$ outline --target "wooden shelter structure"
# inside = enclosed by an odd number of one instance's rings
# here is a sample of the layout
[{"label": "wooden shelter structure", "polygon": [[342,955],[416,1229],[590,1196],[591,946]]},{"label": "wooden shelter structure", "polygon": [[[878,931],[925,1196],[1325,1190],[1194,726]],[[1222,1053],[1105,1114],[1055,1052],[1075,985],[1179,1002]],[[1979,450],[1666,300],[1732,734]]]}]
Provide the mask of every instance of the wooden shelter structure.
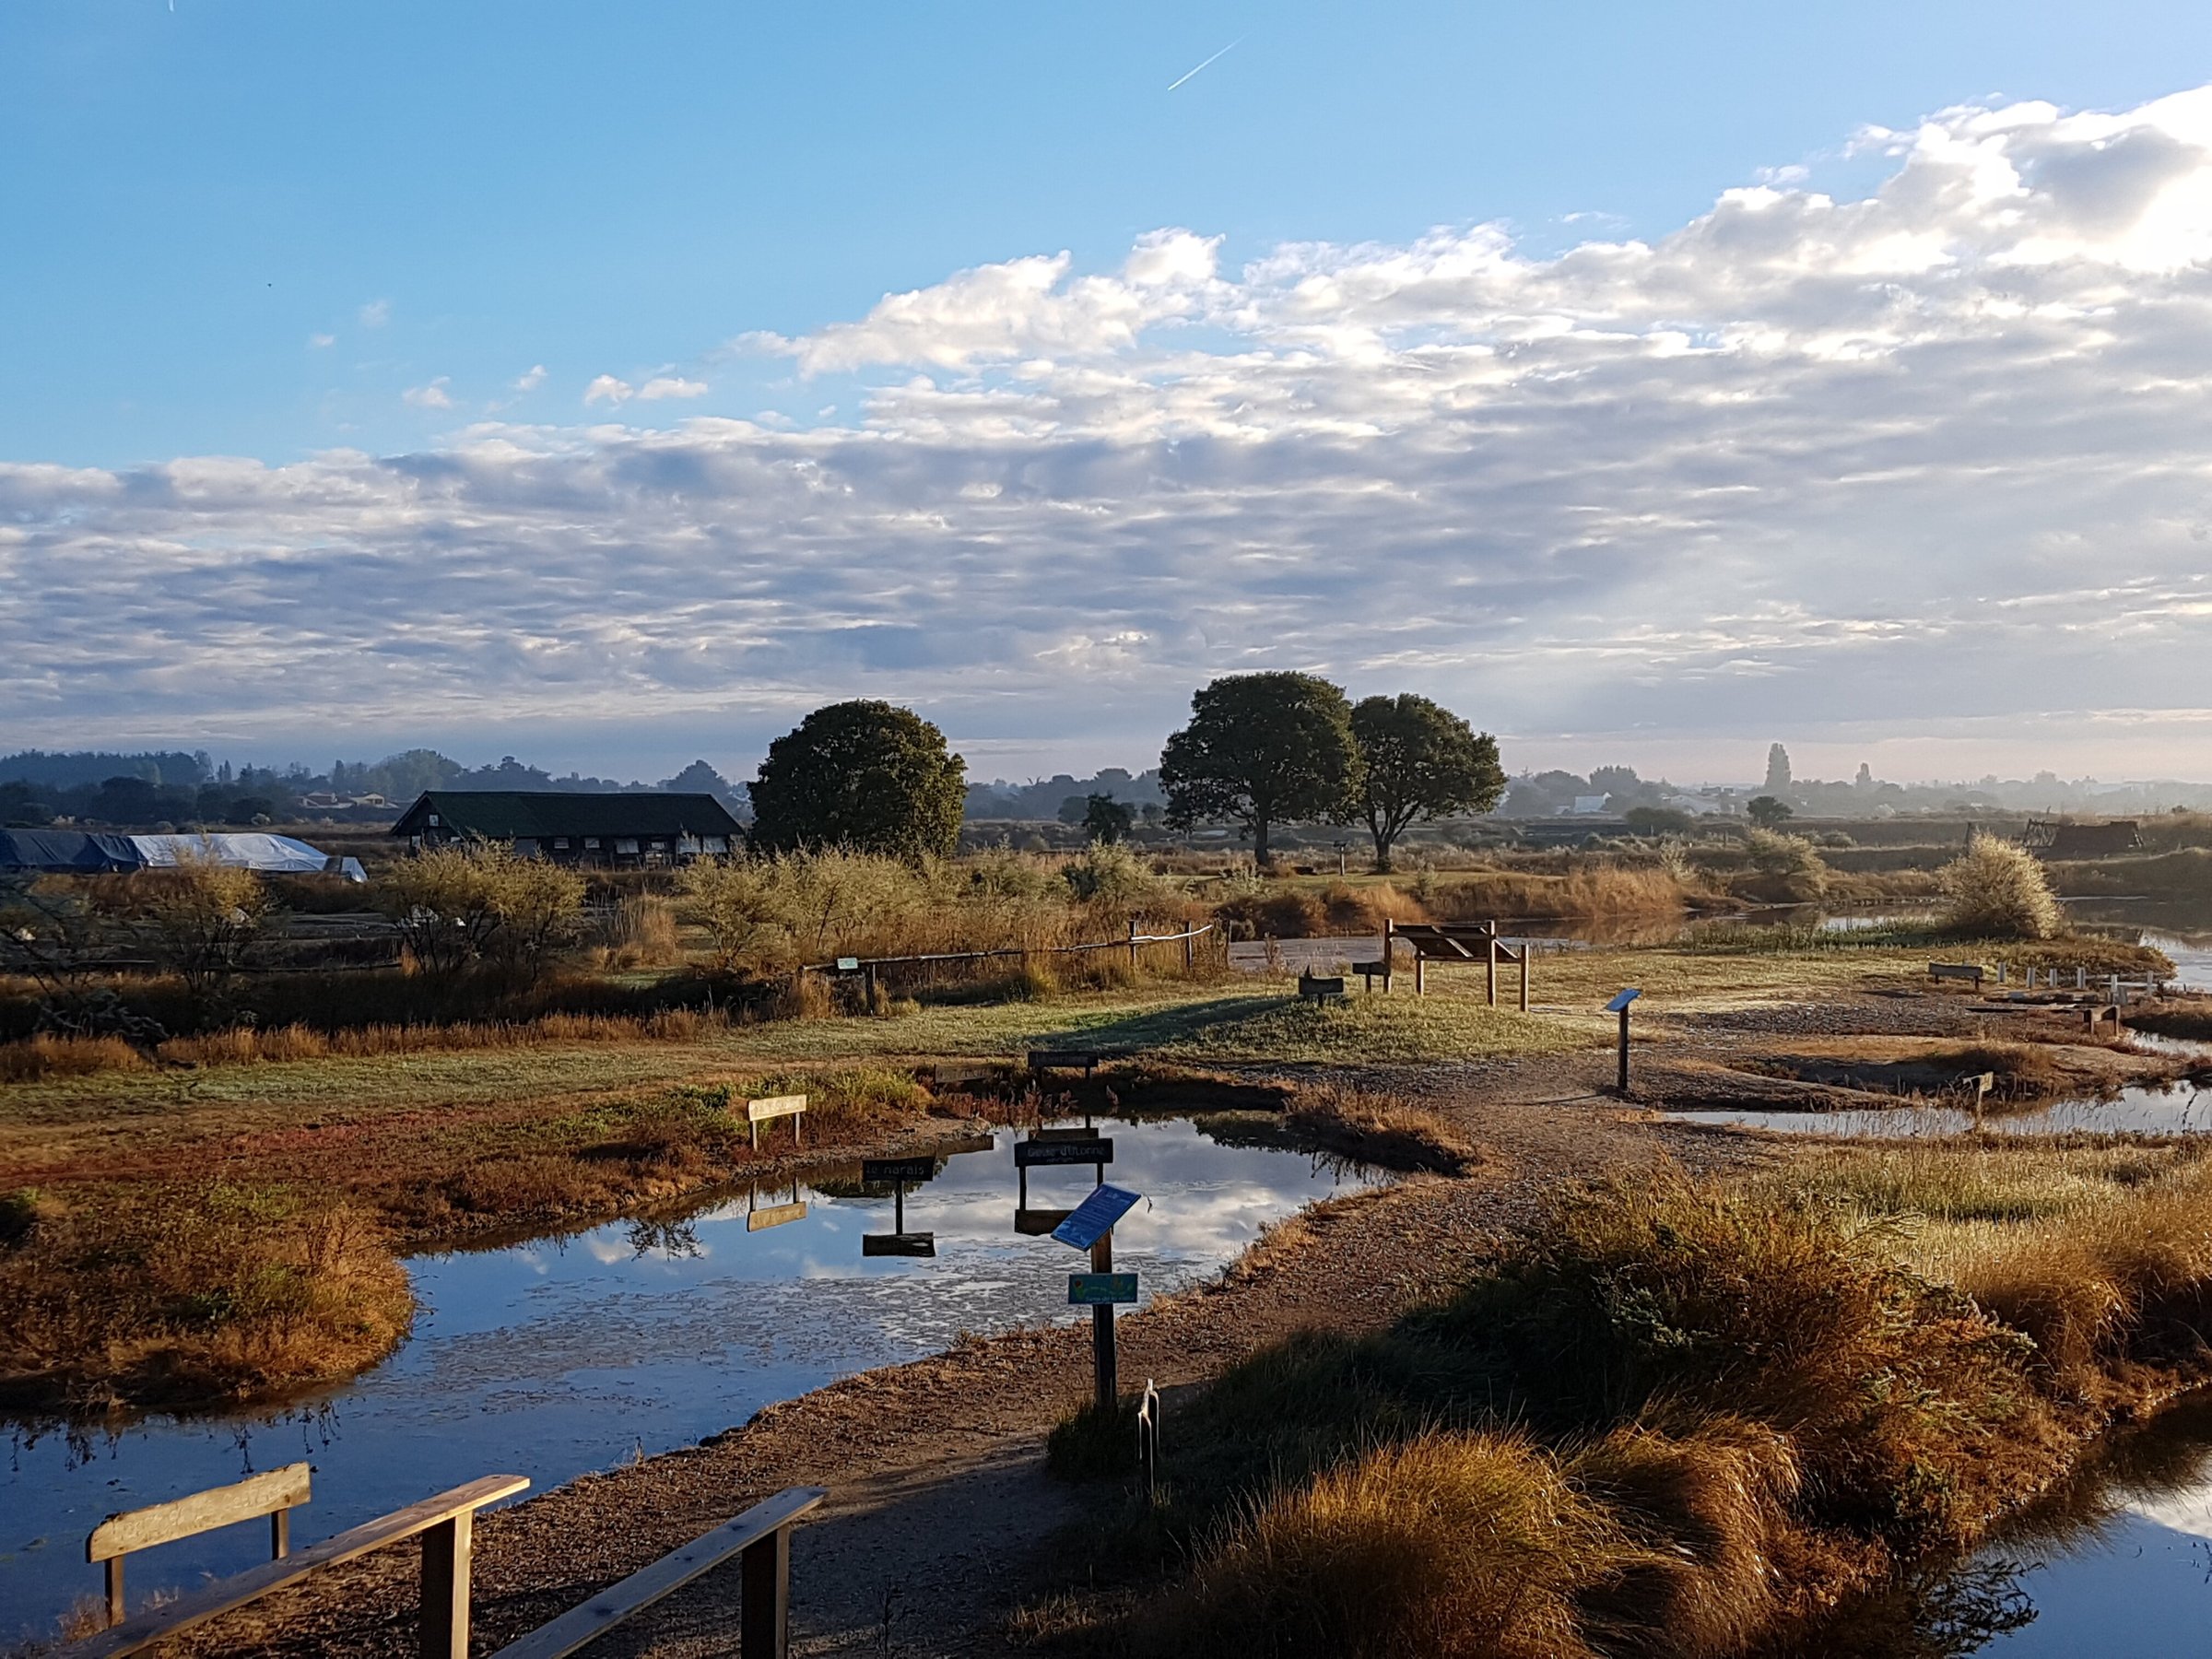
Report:
[{"label": "wooden shelter structure", "polygon": [[1415,994],[1425,994],[1426,966],[1430,962],[1484,962],[1488,1006],[1498,1006],[1498,969],[1500,961],[1519,966],[1518,1006],[1524,1013],[1529,1005],[1532,944],[1524,940],[1518,947],[1506,944],[1499,937],[1496,922],[1400,924],[1384,918],[1381,959],[1351,965],[1366,978],[1370,990],[1379,975],[1385,994],[1391,989],[1397,947],[1401,942],[1412,947]]}]

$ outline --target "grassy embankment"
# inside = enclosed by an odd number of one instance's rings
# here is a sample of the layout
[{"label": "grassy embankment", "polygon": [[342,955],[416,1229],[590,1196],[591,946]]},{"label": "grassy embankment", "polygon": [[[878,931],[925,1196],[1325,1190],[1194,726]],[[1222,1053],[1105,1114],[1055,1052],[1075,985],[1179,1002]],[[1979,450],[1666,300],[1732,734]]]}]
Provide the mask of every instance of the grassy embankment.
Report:
[{"label": "grassy embankment", "polygon": [[1667,1177],[1563,1196],[1500,1268],[1378,1336],[1298,1338],[1238,1367],[1169,1420],[1167,1487],[1103,1526],[1088,1559],[1120,1580],[1120,1594],[1041,1606],[1026,1622],[1049,1645],[1104,1653],[1391,1656],[1460,1653],[1559,1659],[1629,1653],[1696,1658],[1729,1653],[1826,1611],[1923,1553],[1959,1546],[2063,1473],[2112,1417],[2204,1374],[2203,1321],[2212,1310],[2212,1168],[2195,1147],[1924,1147],[1825,1148],[1726,1188]]}]

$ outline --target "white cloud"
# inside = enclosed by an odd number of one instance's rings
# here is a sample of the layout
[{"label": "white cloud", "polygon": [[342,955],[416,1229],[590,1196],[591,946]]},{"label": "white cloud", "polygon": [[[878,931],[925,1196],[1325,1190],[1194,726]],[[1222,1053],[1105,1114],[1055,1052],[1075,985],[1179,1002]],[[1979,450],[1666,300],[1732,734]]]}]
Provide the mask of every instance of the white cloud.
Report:
[{"label": "white cloud", "polygon": [[[1595,241],[1539,259],[1495,226],[1441,229],[1405,245],[1287,244],[1224,271],[1217,241],[1180,229],[1147,236],[1106,276],[1051,254],[965,271],[800,338],[746,337],[806,371],[859,374],[864,389],[806,429],[697,416],[668,428],[478,426],[441,451],[380,458],[342,451],[282,466],[197,457],[125,472],[0,465],[0,570],[22,602],[0,611],[0,718],[25,741],[62,740],[104,721],[232,733],[269,720],[446,724],[515,715],[649,725],[686,715],[771,723],[836,695],[898,696],[982,738],[1073,724],[1156,742],[1198,680],[1241,667],[1312,665],[1358,688],[1428,690],[1503,733],[1630,734],[1629,740],[1983,737],[2043,742],[2091,731],[2112,771],[2212,767],[2200,664],[2212,632],[2212,89],[2117,113],[1967,108],[1857,142],[1888,170],[1871,196],[1841,201],[1779,171],[1663,239]],[[618,406],[647,393],[603,374],[584,401]]]},{"label": "white cloud", "polygon": [[335,344],[335,335],[327,333],[314,333],[309,337],[308,344],[311,348],[315,349],[328,348]]},{"label": "white cloud", "polygon": [[363,304],[359,310],[358,318],[359,324],[366,328],[381,328],[389,322],[392,312],[391,301],[383,298]]},{"label": "white cloud", "polygon": [[545,382],[547,377],[547,370],[543,364],[534,366],[512,382],[513,390],[519,393],[528,393],[534,391]]},{"label": "white cloud", "polygon": [[438,376],[425,385],[406,389],[402,394],[403,401],[415,407],[432,409],[451,409],[453,401],[446,388],[450,382],[450,376]]},{"label": "white cloud", "polygon": [[659,376],[648,380],[636,394],[640,401],[648,402],[670,399],[694,399],[707,394],[711,389],[706,382],[671,376]]}]

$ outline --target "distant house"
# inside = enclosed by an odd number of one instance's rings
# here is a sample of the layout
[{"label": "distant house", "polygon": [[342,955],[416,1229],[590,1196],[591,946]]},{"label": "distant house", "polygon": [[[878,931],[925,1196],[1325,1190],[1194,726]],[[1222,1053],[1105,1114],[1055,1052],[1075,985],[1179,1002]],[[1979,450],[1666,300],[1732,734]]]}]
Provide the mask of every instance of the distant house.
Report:
[{"label": "distant house", "polygon": [[2141,849],[2138,823],[2134,820],[2113,820],[2099,823],[2087,823],[2030,819],[2021,834],[2021,844],[2043,857],[2055,860],[2089,859],[2120,855]]},{"label": "distant house", "polygon": [[1604,814],[1610,796],[1605,794],[1575,795],[1569,811],[1571,816],[1594,816]]},{"label": "distant house", "polygon": [[517,853],[559,863],[616,867],[653,867],[678,865],[698,857],[725,854],[741,843],[742,827],[718,797],[707,794],[440,791],[426,792],[397,819],[391,831],[418,852],[463,842],[510,842]]}]

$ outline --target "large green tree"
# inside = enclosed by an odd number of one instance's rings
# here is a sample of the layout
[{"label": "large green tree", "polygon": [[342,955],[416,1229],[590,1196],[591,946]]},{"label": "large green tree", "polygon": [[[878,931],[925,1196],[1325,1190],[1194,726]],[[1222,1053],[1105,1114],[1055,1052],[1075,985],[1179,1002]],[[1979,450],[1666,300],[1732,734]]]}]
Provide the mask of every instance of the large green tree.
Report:
[{"label": "large green tree", "polygon": [[940,729],[908,710],[879,700],[853,700],[827,706],[808,714],[797,728],[772,742],[750,792],[755,818],[749,840],[757,850],[773,852],[834,846],[907,858],[950,853],[956,846],[965,797],[964,759],[949,752]]},{"label": "large green tree", "polygon": [[1335,818],[1348,808],[1359,768],[1347,700],[1340,688],[1315,676],[1289,671],[1222,677],[1194,694],[1191,724],[1167,739],[1159,773],[1170,804],[1169,821],[1182,828],[1200,819],[1229,819],[1247,826],[1258,864],[1268,864],[1270,828],[1283,822]]},{"label": "large green tree", "polygon": [[1498,804],[1506,783],[1495,738],[1429,699],[1411,693],[1365,698],[1351,711],[1350,721],[1361,764],[1356,799],[1375,843],[1375,868],[1389,871],[1394,841],[1415,820],[1459,812],[1487,812]]}]

